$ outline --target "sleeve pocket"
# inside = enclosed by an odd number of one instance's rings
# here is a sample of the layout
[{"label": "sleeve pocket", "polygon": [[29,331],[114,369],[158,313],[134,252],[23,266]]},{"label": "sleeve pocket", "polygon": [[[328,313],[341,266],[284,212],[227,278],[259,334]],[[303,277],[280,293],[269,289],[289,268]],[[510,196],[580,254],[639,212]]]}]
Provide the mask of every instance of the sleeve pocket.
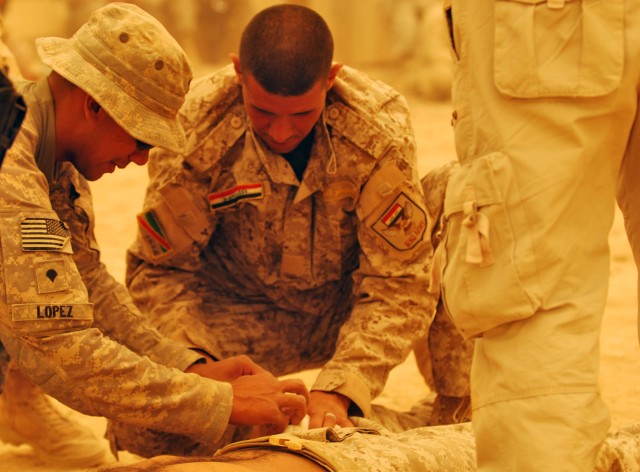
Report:
[{"label": "sleeve pocket", "polygon": [[565,97],[592,97],[603,96],[614,91],[619,85],[622,77],[624,53],[624,0],[559,0],[554,2],[543,0],[495,0],[495,67],[494,78],[497,89],[505,95],[516,98]]}]

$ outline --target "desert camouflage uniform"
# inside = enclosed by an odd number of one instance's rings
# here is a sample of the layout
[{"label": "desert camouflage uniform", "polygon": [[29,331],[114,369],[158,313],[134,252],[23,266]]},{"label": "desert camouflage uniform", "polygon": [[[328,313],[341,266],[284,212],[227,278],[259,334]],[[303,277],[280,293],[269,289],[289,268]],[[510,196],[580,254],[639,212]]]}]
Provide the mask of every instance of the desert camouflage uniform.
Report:
[{"label": "desert camouflage uniform", "polygon": [[[443,304],[440,300],[437,306],[436,314],[427,334],[415,342],[414,350],[418,367],[426,382],[437,395],[435,402],[431,405],[433,409],[429,424],[438,425],[471,421],[470,382],[471,361],[473,354],[473,341],[464,339],[453,323]],[[449,177],[453,171],[459,167],[457,163],[451,162],[431,171],[421,179],[427,211],[434,225],[431,235],[431,241],[434,248],[438,247],[446,231],[443,215],[444,197]],[[429,291],[439,297],[440,291],[439,268],[433,265],[429,267],[431,275]]]},{"label": "desert camouflage uniform", "polygon": [[[50,189],[54,204],[71,226],[60,221],[50,204],[46,179],[33,162],[39,143],[50,142],[53,123],[47,120],[48,113],[39,116],[30,112],[13,146],[7,154],[0,177],[0,258],[2,265],[0,280],[0,340],[24,373],[51,395],[73,408],[86,414],[104,416],[134,425],[173,431],[207,443],[215,442],[224,430],[231,410],[232,394],[230,385],[211,381],[194,375],[182,375],[178,370],[153,363],[148,357],[141,357],[107,337],[92,324],[103,327],[108,334],[131,345],[132,349],[173,366],[185,368],[190,354],[172,347],[152,330],[138,327],[139,315],[125,293],[108,275],[99,261],[99,255],[93,234],[93,217],[87,183],[68,165],[62,166]],[[45,222],[47,229],[42,232],[48,247],[34,247],[29,238],[30,226]],[[71,254],[71,247],[90,292],[89,297]],[[34,109],[34,100],[30,97],[30,110]],[[39,85],[48,88],[45,80]],[[49,99],[48,110],[53,106]]]},{"label": "desert camouflage uniform", "polygon": [[233,68],[229,66],[192,84],[191,94],[181,111],[188,142],[186,155],[174,155],[158,150],[150,160],[151,180],[143,212],[139,215],[140,233],[130,252],[127,280],[134,300],[165,335],[206,350],[221,358],[246,353],[277,375],[323,365],[313,389],[338,392],[349,397],[366,416],[370,413],[370,400],[381,392],[390,370],[405,359],[415,339],[425,333],[434,314],[437,298],[428,293],[428,266],[432,252],[429,237],[434,222],[428,219],[417,174],[415,147],[406,101],[391,88],[345,66],[327,97],[326,110],[316,126],[310,161],[301,184],[285,159],[265,149],[251,131]]},{"label": "desert camouflage uniform", "polygon": [[[283,450],[302,455],[331,471],[339,472],[356,471],[380,472],[397,471],[451,471],[459,472],[476,470],[475,443],[471,423],[418,428],[394,434],[374,422],[360,418],[354,418],[355,428],[326,428],[275,435],[232,444],[217,453],[224,454],[232,451],[257,447]],[[593,472],[640,472],[640,423],[610,433],[599,452]]]},{"label": "desert camouflage uniform", "polygon": [[[470,423],[433,427],[423,427],[397,433],[392,433],[374,422],[361,418],[353,418],[357,428],[321,428],[312,430],[289,432],[231,444],[219,451],[211,460],[212,470],[216,470],[214,464],[221,455],[224,463],[232,457],[243,462],[236,463],[250,470],[259,470],[260,464],[268,464],[268,457],[261,456],[262,461],[253,463],[247,452],[253,449],[301,455],[329,471],[340,472],[364,471],[371,472],[401,472],[434,471],[461,472],[477,470],[475,459],[475,441]],[[594,472],[640,472],[640,425],[635,424],[610,433],[599,452]],[[164,456],[126,466],[107,467],[104,472],[138,472],[158,470],[173,464],[172,470],[206,470],[205,458],[198,459],[197,465],[183,458]]]}]

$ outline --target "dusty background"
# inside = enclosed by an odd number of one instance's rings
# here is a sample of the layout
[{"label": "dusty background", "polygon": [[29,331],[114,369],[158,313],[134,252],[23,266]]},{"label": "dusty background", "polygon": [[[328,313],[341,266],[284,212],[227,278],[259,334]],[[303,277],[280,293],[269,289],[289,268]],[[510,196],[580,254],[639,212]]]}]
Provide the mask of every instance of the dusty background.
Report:
[{"label": "dusty background", "polygon": [[[329,0],[313,1],[301,2],[316,8],[326,17],[336,37],[338,59],[366,70],[388,81],[404,92],[409,100],[418,147],[421,173],[455,158],[450,120],[451,110],[447,96],[449,74],[447,58],[438,24],[436,0],[351,0],[347,2]],[[636,291],[636,272],[619,212],[610,234],[611,250],[610,292],[602,330],[601,383],[603,394],[611,409],[614,428],[640,420],[640,350],[638,346],[636,323],[637,304]],[[145,168],[133,166],[104,177],[93,185],[97,237],[102,249],[102,259],[116,279],[123,280],[125,250],[135,236],[135,214],[140,210],[147,178]],[[27,74],[37,75],[45,72],[33,57],[31,42],[33,37],[50,35],[67,36],[66,26],[70,20],[68,4],[73,4],[77,12],[90,7],[92,0],[8,0],[5,23],[14,51],[19,52]],[[218,36],[202,38],[187,33],[183,44],[193,57],[197,76],[225,62],[228,53],[236,51],[238,28],[258,9],[274,2],[260,0],[208,1],[211,24],[218,27]],[[407,409],[428,392],[411,355],[405,363],[396,368],[378,402],[402,410]],[[28,446],[10,446],[0,442],[0,472],[49,471],[60,470],[38,462]],[[101,438],[104,431],[105,419],[82,416],[60,405],[61,409],[89,427]],[[348,32],[354,16],[365,20],[358,23],[359,30]],[[315,370],[299,374],[309,384],[313,381]],[[125,453],[120,459],[130,463],[139,459]],[[149,5],[157,7],[163,0],[145,0]]]}]

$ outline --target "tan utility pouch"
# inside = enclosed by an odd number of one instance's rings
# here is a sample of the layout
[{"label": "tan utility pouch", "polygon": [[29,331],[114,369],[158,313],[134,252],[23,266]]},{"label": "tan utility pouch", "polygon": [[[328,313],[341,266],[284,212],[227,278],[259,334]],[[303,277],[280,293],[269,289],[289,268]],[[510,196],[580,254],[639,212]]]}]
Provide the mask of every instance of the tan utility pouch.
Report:
[{"label": "tan utility pouch", "polygon": [[531,316],[541,304],[537,279],[537,266],[531,241],[528,235],[528,222],[522,209],[520,193],[508,157],[503,153],[495,152],[474,160],[453,172],[449,179],[444,206],[447,229],[444,241],[437,252],[442,269],[443,300],[456,325],[466,337],[472,337],[499,325]]}]

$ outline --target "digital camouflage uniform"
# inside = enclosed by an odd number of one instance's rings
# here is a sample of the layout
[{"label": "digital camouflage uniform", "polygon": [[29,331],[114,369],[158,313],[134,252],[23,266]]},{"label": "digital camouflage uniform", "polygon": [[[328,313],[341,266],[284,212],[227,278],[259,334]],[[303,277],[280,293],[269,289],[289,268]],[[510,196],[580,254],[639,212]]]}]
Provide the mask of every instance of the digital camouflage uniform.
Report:
[{"label": "digital camouflage uniform", "polygon": [[[243,466],[250,470],[260,470],[260,464],[268,464],[268,457],[263,456],[255,457],[264,461],[252,461],[246,452],[250,450],[268,451],[300,455],[333,472],[345,472],[362,471],[373,472],[404,471],[408,472],[429,471],[463,472],[476,470],[474,437],[470,423],[413,429],[393,434],[375,422],[360,418],[353,418],[357,428],[321,428],[305,431],[299,430],[230,444],[218,452],[210,461],[212,470],[217,470],[214,463],[220,458],[222,463],[232,457],[243,460],[236,466]],[[640,425],[635,424],[610,433],[599,452],[593,472],[640,472]],[[169,456],[163,456],[131,465],[105,467],[104,472],[139,472],[155,470],[159,467],[174,466],[171,470],[200,471],[206,470],[205,458],[197,458],[197,464],[190,464],[186,459]]]},{"label": "digital camouflage uniform", "polygon": [[[4,35],[4,20],[3,15],[0,15],[0,66],[3,72],[8,76],[13,73],[13,69],[15,66],[15,58],[2,39]],[[2,391],[2,387],[4,383],[4,379],[9,362],[9,358],[8,354],[0,342],[0,394]]]},{"label": "digital camouflage uniform", "polygon": [[[199,356],[164,339],[153,329],[143,325],[143,320],[124,289],[110,277],[101,263],[93,231],[94,218],[88,184],[69,163],[54,165],[55,119],[53,99],[46,78],[22,88],[30,111],[14,144],[5,157],[0,178],[0,341],[23,373],[47,393],[79,411],[143,427],[175,432],[205,443],[215,443],[224,432],[232,407],[232,386],[180,372]],[[131,5],[115,4],[95,14],[72,39],[46,38],[38,41],[39,52],[44,61],[62,75],[81,82],[105,108],[119,111],[118,117],[155,144],[179,149],[183,135],[170,132],[181,128],[169,115],[178,109],[191,76],[185,56],[157,21]],[[124,68],[133,54],[143,73]],[[132,95],[141,104],[155,103],[156,108],[132,107]],[[157,107],[161,107],[165,122],[154,118]],[[128,86],[124,93],[115,84]],[[147,134],[149,122],[156,124]],[[136,74],[133,83],[127,74]],[[165,45],[159,53],[156,45]],[[150,87],[156,97],[147,94]]]},{"label": "digital camouflage uniform", "polygon": [[[473,340],[464,339],[453,323],[441,300],[439,300],[434,318],[427,333],[415,342],[414,349],[418,368],[431,390],[437,394],[432,406],[433,410],[428,424],[437,425],[471,421],[470,382],[471,361],[473,354]],[[443,215],[445,190],[450,176],[458,167],[457,163],[451,162],[431,171],[421,179],[427,211],[434,223],[431,235],[432,247],[437,248],[442,240],[446,231]],[[429,291],[439,297],[440,291],[440,267],[435,266],[436,258],[428,269],[431,274]]]},{"label": "digital camouflage uniform", "polygon": [[[2,39],[4,28],[4,18],[0,13],[0,67],[4,76],[12,80],[20,77],[15,58],[7,46]],[[8,367],[9,359],[8,354],[0,342],[0,394],[3,389],[5,375]],[[2,105],[3,111],[1,114],[3,118],[9,117],[7,109],[11,104],[3,100],[9,96],[3,93],[2,97],[3,99]],[[3,136],[2,149],[2,158],[0,158],[0,165],[2,163],[7,146],[7,138]],[[8,130],[4,121],[0,125],[2,131]],[[3,84],[4,87],[4,79]]]},{"label": "digital camouflage uniform", "polygon": [[[361,471],[376,472],[401,471],[413,472],[422,471],[476,471],[475,444],[471,423],[419,428],[393,433],[372,421],[354,417],[355,428],[321,428],[313,430],[281,434],[233,444],[218,453],[223,454],[240,449],[258,447],[284,450],[303,455],[333,472]],[[594,472],[640,472],[640,425],[632,425],[609,434],[598,455]]]},{"label": "digital camouflage uniform", "polygon": [[[70,166],[64,165],[59,178],[66,180],[53,182],[51,190],[54,203],[68,219],[70,226],[62,222],[50,206],[46,178],[37,168],[33,157],[40,138],[33,116],[29,113],[13,146],[7,154],[0,176],[0,234],[2,269],[0,276],[0,339],[22,370],[49,394],[75,409],[89,415],[104,416],[128,423],[178,432],[205,442],[214,442],[224,430],[231,410],[232,394],[230,385],[211,381],[194,375],[179,375],[177,370],[155,364],[147,357],[141,357],[101,333],[96,326],[104,327],[106,333],[131,345],[133,349],[176,367],[185,368],[190,355],[166,343],[152,330],[137,327],[138,316],[123,287],[118,287],[100,264],[94,238],[91,205],[87,185]],[[29,249],[29,225],[46,224],[47,249],[38,250]],[[80,269],[90,269],[84,277],[90,288],[89,297],[72,258],[72,247]]]},{"label": "digital camouflage uniform", "polygon": [[223,358],[246,353],[277,375],[314,367],[323,367],[312,389],[344,393],[367,416],[372,398],[380,393],[391,369],[406,358],[415,339],[426,332],[435,311],[437,297],[428,293],[428,267],[432,251],[429,236],[435,223],[428,217],[416,168],[415,145],[405,99],[389,87],[345,66],[327,96],[326,108],[314,130],[315,136],[308,167],[300,183],[284,157],[269,152],[252,133],[232,65],[195,82],[181,112],[188,142],[185,156],[156,150],[150,161],[150,183],[143,211],[139,216],[139,236],[129,255],[127,281],[135,302],[164,334]]}]

